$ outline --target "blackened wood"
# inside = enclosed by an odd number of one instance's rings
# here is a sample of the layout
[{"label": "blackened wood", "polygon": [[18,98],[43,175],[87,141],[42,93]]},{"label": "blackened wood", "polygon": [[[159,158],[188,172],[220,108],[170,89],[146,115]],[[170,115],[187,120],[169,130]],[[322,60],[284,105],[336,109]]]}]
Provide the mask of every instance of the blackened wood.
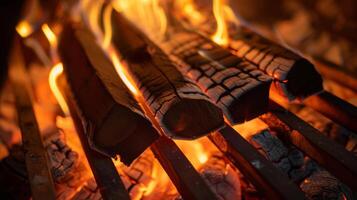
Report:
[{"label": "blackened wood", "polygon": [[62,94],[65,94],[65,98],[68,105],[73,122],[78,136],[79,136],[81,143],[83,149],[95,179],[99,187],[100,192],[104,200],[114,200],[118,199],[129,200],[130,198],[128,193],[124,186],[123,182],[121,180],[117,170],[111,158],[97,152],[92,149],[88,141],[87,136],[83,128],[81,119],[78,114],[77,109],[69,88],[65,81],[65,77],[61,75],[61,88]]},{"label": "blackened wood", "polygon": [[155,45],[119,13],[114,12],[112,16],[114,38],[113,39],[115,45],[121,55],[128,65],[127,69],[130,74],[143,95],[143,96],[155,117],[165,131],[170,137],[177,138],[187,138],[191,139],[196,138],[214,131],[223,126],[224,123],[222,111],[213,103],[209,99],[194,82],[183,76],[166,54],[159,48]]},{"label": "blackened wood", "polygon": [[210,188],[197,171],[196,171],[188,160],[174,142],[166,137],[162,136],[151,147],[151,149],[158,160],[183,198],[183,199],[198,200],[203,200],[218,199]]},{"label": "blackened wood", "polygon": [[357,190],[357,182],[355,181],[357,177],[357,161],[356,157],[342,146],[332,141],[310,125],[292,113],[286,110],[276,103],[271,100],[271,112],[262,116],[261,119],[268,124],[271,129],[284,133],[285,138],[307,155],[319,163],[323,167],[328,170],[331,174],[335,175],[338,179],[347,185],[353,190]]},{"label": "blackened wood", "polygon": [[311,63],[306,59],[294,52],[276,43],[267,39],[243,26],[230,28],[229,34],[232,40],[229,44],[229,47],[234,54],[251,62],[258,66],[263,71],[274,79],[273,89],[275,89],[280,95],[285,97],[290,100],[299,99],[303,99],[322,90],[322,78]]},{"label": "blackened wood", "polygon": [[272,79],[254,66],[230,53],[230,52],[215,44],[208,39],[194,32],[187,31],[183,29],[177,30],[173,30],[167,41],[160,43],[161,47],[171,56],[171,59],[178,63],[181,71],[198,84],[201,88],[222,110],[231,123],[240,123],[255,118],[266,111],[268,103],[269,89]]},{"label": "blackened wood", "polygon": [[81,43],[80,34],[77,33],[73,26],[67,24],[64,28],[59,44],[59,51],[67,79],[82,121],[86,135],[92,148],[106,155],[113,156],[119,154],[122,162],[129,164],[145,150],[154,140],[158,138],[158,134],[149,121],[144,115],[136,101],[115,71],[114,67],[94,40],[87,40],[85,45]]},{"label": "blackened wood", "polygon": [[[278,92],[282,96],[288,99],[288,100],[303,99],[322,90],[322,78],[315,68],[313,64],[303,57],[289,49],[268,39],[244,26],[238,26],[232,23],[228,23],[229,27],[228,29],[230,41],[227,48],[234,54],[241,58],[246,60],[253,64],[266,74],[273,78],[272,89]],[[213,34],[215,21],[213,18],[209,18],[207,22],[198,26],[198,30],[209,36]]]},{"label": "blackened wood", "polygon": [[228,125],[226,127],[217,132],[210,135],[209,138],[246,177],[269,199],[305,199],[304,195],[302,192],[286,175],[267,160],[244,139],[241,135]]},{"label": "blackened wood", "polygon": [[324,91],[316,95],[312,96],[306,99],[303,103],[319,112],[333,121],[343,126],[348,129],[357,133],[357,108],[351,104],[328,92]]},{"label": "blackened wood", "polygon": [[10,68],[10,78],[16,102],[17,116],[22,136],[22,142],[25,153],[25,160],[29,182],[31,187],[32,197],[35,200],[40,200],[55,199],[55,191],[53,179],[50,170],[49,158],[42,142],[41,135],[33,108],[32,103],[30,89],[30,80],[28,79],[19,41],[19,38],[16,38],[11,55],[9,64]]}]

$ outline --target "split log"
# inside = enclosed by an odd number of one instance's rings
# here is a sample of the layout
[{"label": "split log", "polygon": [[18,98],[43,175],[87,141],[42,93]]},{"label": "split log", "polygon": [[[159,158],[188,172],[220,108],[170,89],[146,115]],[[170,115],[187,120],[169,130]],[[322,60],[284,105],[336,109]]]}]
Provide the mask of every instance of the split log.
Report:
[{"label": "split log", "polygon": [[81,41],[81,35],[71,24],[64,27],[59,44],[59,51],[69,85],[84,127],[85,133],[88,138],[90,146],[94,149],[106,155],[113,156],[119,154],[122,162],[129,164],[158,138],[158,134],[149,121],[144,115],[141,109],[125,85],[117,75],[113,66],[102,51],[96,44],[94,38],[86,41],[85,45]]},{"label": "split log", "polygon": [[170,137],[179,138],[186,138],[193,139],[209,133],[218,129],[224,125],[223,115],[221,110],[209,100],[209,99],[194,82],[184,77],[165,53],[155,45],[141,32],[137,29],[119,13],[115,12],[112,16],[114,40],[113,41],[119,52],[128,65],[127,69],[137,85],[155,117],[158,121],[160,125]]},{"label": "split log", "polygon": [[232,40],[229,45],[229,49],[236,55],[253,63],[259,67],[259,69],[263,71],[274,79],[273,89],[283,96],[290,100],[299,99],[303,99],[322,90],[323,89],[322,82],[322,78],[311,63],[306,59],[294,52],[282,46],[267,39],[243,26],[231,28],[229,32],[230,37]]},{"label": "split log", "polygon": [[254,118],[267,111],[269,93],[269,89],[271,82],[271,78],[266,75],[256,67],[231,54],[228,50],[223,49],[206,38],[196,33],[181,29],[179,30],[173,30],[169,39],[159,44],[169,54],[174,61],[178,63],[180,70],[199,85],[202,89],[222,110],[231,123],[240,123]]},{"label": "split log", "polygon": [[[232,23],[229,23],[228,30],[230,40],[227,49],[240,58],[244,59],[251,63],[266,74],[273,78],[272,89],[289,100],[302,99],[323,90],[322,82],[322,78],[311,63],[305,58],[289,49],[278,44],[268,39],[244,26],[238,26]],[[195,26],[199,31],[208,36],[212,35],[215,27],[215,19],[210,17],[203,23]]]}]

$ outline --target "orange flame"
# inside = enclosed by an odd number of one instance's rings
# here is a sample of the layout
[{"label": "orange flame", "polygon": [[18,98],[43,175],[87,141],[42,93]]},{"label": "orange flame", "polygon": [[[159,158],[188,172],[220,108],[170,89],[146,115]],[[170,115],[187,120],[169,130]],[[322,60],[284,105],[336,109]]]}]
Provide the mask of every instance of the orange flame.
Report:
[{"label": "orange flame", "polygon": [[120,61],[117,55],[114,51],[109,51],[110,56],[114,66],[117,73],[121,79],[132,93],[136,96],[138,96],[138,90],[135,85],[135,84],[131,79],[123,65]]},{"label": "orange flame", "polygon": [[47,24],[43,24],[41,28],[46,37],[50,44],[50,51],[53,64],[54,63],[58,62],[57,46],[58,44],[57,38],[55,34]]},{"label": "orange flame", "polygon": [[33,31],[33,29],[30,24],[30,23],[26,21],[22,21],[16,26],[16,30],[21,37],[25,38],[29,36]]},{"label": "orange flame", "polygon": [[112,35],[111,17],[112,12],[113,8],[111,5],[109,5],[105,8],[104,13],[103,19],[104,29],[104,37],[102,45],[104,49],[107,49],[109,46],[111,41]]},{"label": "orange flame", "polygon": [[66,116],[69,116],[69,109],[64,97],[63,96],[58,87],[57,82],[58,77],[63,73],[63,67],[62,63],[57,63],[51,70],[49,76],[49,83],[51,90],[57,101],[62,110]]},{"label": "orange flame", "polygon": [[216,21],[217,25],[217,29],[215,33],[212,37],[212,40],[218,44],[223,46],[227,46],[229,42],[229,38],[227,24],[225,19],[224,8],[224,4],[223,0],[214,0],[213,3],[213,11]]},{"label": "orange flame", "polygon": [[191,24],[196,25],[202,24],[205,18],[197,9],[193,1],[191,0],[179,0],[175,2],[175,9],[179,10],[181,12],[178,14],[182,15],[189,20]]}]

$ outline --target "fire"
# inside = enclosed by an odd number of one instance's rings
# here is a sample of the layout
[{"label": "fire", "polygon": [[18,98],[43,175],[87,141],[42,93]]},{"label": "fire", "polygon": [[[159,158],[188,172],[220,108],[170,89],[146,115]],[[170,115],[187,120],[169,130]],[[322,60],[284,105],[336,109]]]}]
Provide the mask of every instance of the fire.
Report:
[{"label": "fire", "polygon": [[47,39],[50,45],[50,50],[52,61],[52,63],[54,63],[58,62],[57,46],[58,44],[57,38],[55,34],[47,24],[43,24],[41,28]]},{"label": "fire", "polygon": [[125,69],[123,65],[120,61],[117,55],[114,51],[110,51],[109,53],[114,66],[116,71],[120,78],[132,93],[136,96],[138,96],[138,90],[135,85],[134,83],[129,77],[128,73]]},{"label": "fire", "polygon": [[49,83],[51,90],[57,101],[62,110],[66,116],[69,116],[69,109],[64,97],[63,96],[58,87],[57,82],[58,77],[63,73],[63,67],[62,63],[57,63],[51,70],[49,76]]},{"label": "fire", "polygon": [[166,14],[159,0],[117,0],[112,2],[114,9],[118,11],[123,13],[128,19],[137,24],[139,23],[138,27],[140,28],[150,36],[153,37],[157,37],[161,38],[165,35],[167,28],[168,23]]},{"label": "fire", "polygon": [[213,11],[216,21],[217,25],[217,29],[215,33],[212,37],[212,40],[218,44],[223,46],[227,46],[229,42],[229,38],[227,25],[225,17],[224,7],[224,0],[214,0],[213,3]]},{"label": "fire", "polygon": [[112,36],[111,16],[113,8],[111,5],[109,5],[105,8],[103,17],[104,31],[104,37],[102,45],[104,49],[107,49],[110,45],[111,40]]},{"label": "fire", "polygon": [[264,122],[259,119],[254,119],[238,125],[233,126],[233,127],[240,135],[246,139],[248,139],[255,134],[256,134],[261,131],[266,129],[269,127]]},{"label": "fire", "polygon": [[21,21],[16,27],[16,30],[21,37],[25,38],[29,36],[33,31],[33,29],[29,22],[25,21]]},{"label": "fire", "polygon": [[54,33],[47,24],[43,24],[41,28],[43,32],[48,40],[51,46],[57,47],[57,39],[55,34]]},{"label": "fire", "polygon": [[205,18],[197,9],[193,1],[194,0],[179,0],[175,1],[175,10],[179,11],[178,12],[177,14],[184,17],[185,19],[189,20],[190,23],[194,25],[194,26],[199,25],[204,22]]}]

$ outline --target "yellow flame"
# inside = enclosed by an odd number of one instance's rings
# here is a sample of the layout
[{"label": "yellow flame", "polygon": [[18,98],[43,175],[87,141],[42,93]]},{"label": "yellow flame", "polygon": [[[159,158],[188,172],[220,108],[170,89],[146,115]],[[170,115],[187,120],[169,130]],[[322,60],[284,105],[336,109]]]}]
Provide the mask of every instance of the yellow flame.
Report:
[{"label": "yellow flame", "polygon": [[224,4],[223,0],[214,0],[213,3],[213,11],[216,21],[217,25],[217,29],[215,33],[212,37],[212,40],[218,44],[223,46],[227,46],[229,41],[229,38],[227,24],[225,19]]},{"label": "yellow flame", "polygon": [[104,31],[104,35],[103,44],[102,44],[104,49],[107,49],[109,46],[111,41],[112,35],[111,17],[112,12],[113,8],[111,5],[109,5],[105,8],[103,17]]},{"label": "yellow flame", "polygon": [[57,39],[55,34],[54,33],[47,24],[43,24],[41,28],[43,32],[48,40],[51,46],[56,48],[57,46]]},{"label": "yellow flame", "polygon": [[69,109],[64,97],[58,87],[57,83],[57,79],[63,72],[63,67],[62,63],[57,63],[51,70],[49,76],[49,83],[51,90],[57,101],[62,110],[66,116],[69,116]]},{"label": "yellow flame", "polygon": [[16,27],[16,30],[20,36],[24,38],[29,36],[33,31],[33,29],[31,25],[30,26],[29,22],[25,21],[21,21]]},{"label": "yellow flame", "polygon": [[182,15],[190,21],[193,25],[197,25],[201,24],[204,20],[205,18],[197,9],[193,1],[191,0],[179,0],[175,2],[175,9],[176,9],[180,12],[177,14]]},{"label": "yellow flame", "polygon": [[129,76],[125,69],[123,65],[120,61],[117,55],[114,51],[110,51],[109,53],[114,66],[117,73],[120,77],[121,79],[131,92],[136,96],[138,95],[138,91],[135,85],[132,80],[130,80]]}]

